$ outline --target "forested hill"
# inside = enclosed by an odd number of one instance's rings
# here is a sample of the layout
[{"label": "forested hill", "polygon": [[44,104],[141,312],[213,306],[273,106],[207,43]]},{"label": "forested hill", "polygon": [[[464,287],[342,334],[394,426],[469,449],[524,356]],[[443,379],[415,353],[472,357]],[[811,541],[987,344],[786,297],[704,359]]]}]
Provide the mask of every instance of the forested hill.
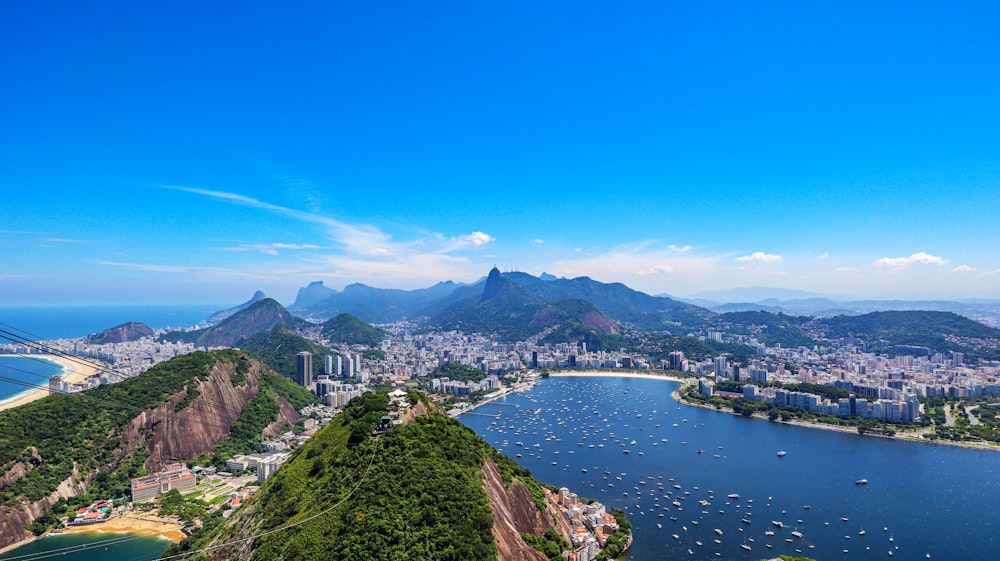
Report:
[{"label": "forested hill", "polygon": [[[298,560],[314,559],[371,560],[542,560],[546,559],[525,542],[519,531],[542,536],[559,518],[545,502],[542,486],[512,460],[500,454],[467,427],[439,413],[405,416],[413,422],[395,427],[380,437],[371,436],[377,421],[386,411],[390,401],[382,394],[371,394],[355,399],[343,413],[300,448],[245,506],[228,519],[215,519],[193,537],[167,551],[165,555],[222,546],[199,554],[211,559]],[[568,524],[562,523],[555,534],[569,532]]]},{"label": "forested hill", "polygon": [[322,336],[332,343],[345,343],[349,345],[366,345],[370,347],[375,347],[384,339],[386,332],[381,329],[376,328],[348,313],[342,313],[320,324]]},{"label": "forested hill", "polygon": [[817,320],[817,325],[824,330],[826,336],[832,338],[846,337],[852,335],[869,343],[874,347],[889,347],[900,345],[923,347],[939,352],[955,351],[964,352],[967,356],[994,359],[1000,358],[1000,353],[984,345],[990,340],[1000,340],[1000,330],[988,326],[951,312],[927,311],[883,311],[854,316],[840,316]]},{"label": "forested hill", "polygon": [[246,451],[261,439],[262,430],[272,423],[291,424],[298,420],[290,405],[300,407],[312,401],[309,393],[282,377],[269,373],[257,359],[237,350],[185,354],[160,364],[135,378],[72,395],[58,394],[0,413],[0,547],[15,543],[54,524],[60,516],[79,505],[78,494],[105,497],[128,495],[129,480],[145,470],[155,471],[170,459],[188,460],[212,454],[218,445],[234,453]]}]

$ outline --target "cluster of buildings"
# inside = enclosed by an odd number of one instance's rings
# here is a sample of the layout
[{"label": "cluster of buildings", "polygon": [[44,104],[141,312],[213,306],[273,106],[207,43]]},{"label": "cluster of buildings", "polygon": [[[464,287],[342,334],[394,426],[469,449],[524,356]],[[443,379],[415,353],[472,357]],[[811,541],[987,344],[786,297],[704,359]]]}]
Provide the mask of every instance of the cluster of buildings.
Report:
[{"label": "cluster of buildings", "polygon": [[167,465],[159,472],[131,480],[131,494],[133,503],[151,499],[158,495],[175,489],[182,493],[195,488],[197,484],[197,479],[193,472],[178,462]]},{"label": "cluster of buildings", "polygon": [[121,507],[116,507],[112,500],[106,499],[96,501],[87,507],[82,507],[74,511],[73,517],[63,517],[60,520],[64,527],[87,525],[106,521],[118,511]]},{"label": "cluster of buildings", "polygon": [[473,381],[467,382],[449,379],[448,377],[436,378],[430,379],[428,383],[431,390],[440,393],[451,393],[456,396],[467,396],[474,392],[483,391],[492,391],[500,389],[501,385],[498,375],[491,374],[479,381]]},{"label": "cluster of buildings", "polygon": [[276,472],[279,467],[289,458],[290,452],[285,451],[269,450],[268,452],[245,455],[237,455],[226,461],[227,470],[232,473],[241,473],[252,469],[256,471],[258,481],[263,482]]},{"label": "cluster of buildings", "polygon": [[576,494],[563,487],[556,494],[545,488],[546,498],[556,505],[569,522],[570,526],[570,538],[574,549],[569,555],[570,561],[593,561],[606,544],[609,537],[620,529],[616,518],[607,511],[604,505],[596,501],[586,504],[582,503]]}]

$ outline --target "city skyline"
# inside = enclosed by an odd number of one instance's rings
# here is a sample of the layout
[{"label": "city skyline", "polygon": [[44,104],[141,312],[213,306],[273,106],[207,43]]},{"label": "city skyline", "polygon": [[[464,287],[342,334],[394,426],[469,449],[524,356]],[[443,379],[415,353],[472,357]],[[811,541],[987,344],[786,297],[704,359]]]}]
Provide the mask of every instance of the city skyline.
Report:
[{"label": "city skyline", "polygon": [[613,10],[601,4],[472,6],[466,4],[350,6],[309,3],[276,14],[270,4],[251,2],[222,7],[18,5],[0,25],[5,81],[0,103],[9,109],[0,138],[0,256],[0,305],[240,302],[258,289],[286,304],[312,280],[338,290],[355,281],[382,288],[423,288],[441,281],[476,282],[493,267],[621,283],[648,293],[682,297],[739,287],[767,286],[854,298],[1000,298],[1000,258],[991,247],[1000,230],[989,209],[1000,206],[1000,76],[994,71],[1000,40],[992,28],[1000,8],[988,3],[897,3],[806,6],[778,3],[673,6],[644,2]]}]

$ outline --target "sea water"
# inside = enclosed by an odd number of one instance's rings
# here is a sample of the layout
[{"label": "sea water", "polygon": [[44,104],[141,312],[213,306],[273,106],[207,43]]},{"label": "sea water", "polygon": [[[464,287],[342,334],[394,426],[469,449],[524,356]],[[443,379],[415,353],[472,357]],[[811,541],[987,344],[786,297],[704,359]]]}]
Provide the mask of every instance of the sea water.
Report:
[{"label": "sea water", "polygon": [[927,559],[996,560],[1000,519],[991,514],[1000,500],[1000,452],[879,438],[795,426],[678,404],[669,396],[678,383],[652,379],[600,377],[555,377],[543,380],[533,389],[475,409],[475,415],[463,414],[460,420],[546,483],[563,486],[583,496],[626,511],[633,525],[635,542],[626,559],[757,560],[783,554],[824,560]]},{"label": "sea water", "polygon": [[31,393],[39,389],[8,381],[15,380],[29,385],[47,387],[49,377],[63,372],[62,366],[54,362],[35,356],[18,356],[0,355],[0,377],[5,378],[0,380],[0,403],[16,398],[22,394]]},{"label": "sea water", "polygon": [[[160,329],[168,327],[183,328],[202,323],[215,311],[230,307],[226,305],[171,305],[147,306],[32,306],[0,307],[0,329],[37,339],[78,338],[132,321],[143,323],[154,329]],[[1,337],[0,342],[10,342]]]},{"label": "sea water", "polygon": [[63,561],[93,561],[97,559],[105,561],[145,561],[157,558],[172,542],[163,538],[135,534],[94,532],[52,535],[30,543],[1,555],[0,560],[32,561],[36,559],[54,558]]}]

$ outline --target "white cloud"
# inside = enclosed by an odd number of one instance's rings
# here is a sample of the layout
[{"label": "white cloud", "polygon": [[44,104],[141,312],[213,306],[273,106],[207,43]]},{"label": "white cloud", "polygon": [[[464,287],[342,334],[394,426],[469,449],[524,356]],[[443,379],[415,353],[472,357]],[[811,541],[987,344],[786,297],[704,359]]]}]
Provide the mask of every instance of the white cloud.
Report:
[{"label": "white cloud", "polygon": [[818,255],[818,259],[824,260],[829,258],[830,256],[829,252],[828,251],[824,251],[824,253],[819,256]]},{"label": "white cloud", "polygon": [[689,245],[681,246],[674,245],[676,244],[671,244],[667,247],[672,250],[678,252],[687,252],[691,250],[693,246]]},{"label": "white cloud", "polygon": [[775,262],[783,260],[780,255],[768,254],[760,251],[745,256],[737,257],[735,261],[748,262]]},{"label": "white cloud", "polygon": [[886,267],[894,269],[902,269],[914,264],[942,265],[948,263],[947,259],[920,251],[909,256],[899,257],[884,257],[877,260],[872,264],[879,267]]},{"label": "white cloud", "polygon": [[973,272],[977,270],[975,267],[973,267],[966,265],[960,265],[950,270],[953,272]]},{"label": "white cloud", "polygon": [[580,253],[584,250],[582,248],[578,247],[574,249],[575,254],[576,253]]},{"label": "white cloud", "polygon": [[544,240],[540,238],[535,238],[537,239],[532,240],[532,243],[537,244],[539,245],[544,244]]},{"label": "white cloud", "polygon": [[495,241],[495,238],[483,232],[475,231],[468,235],[460,236],[457,239],[470,242],[474,246],[481,246]]}]

